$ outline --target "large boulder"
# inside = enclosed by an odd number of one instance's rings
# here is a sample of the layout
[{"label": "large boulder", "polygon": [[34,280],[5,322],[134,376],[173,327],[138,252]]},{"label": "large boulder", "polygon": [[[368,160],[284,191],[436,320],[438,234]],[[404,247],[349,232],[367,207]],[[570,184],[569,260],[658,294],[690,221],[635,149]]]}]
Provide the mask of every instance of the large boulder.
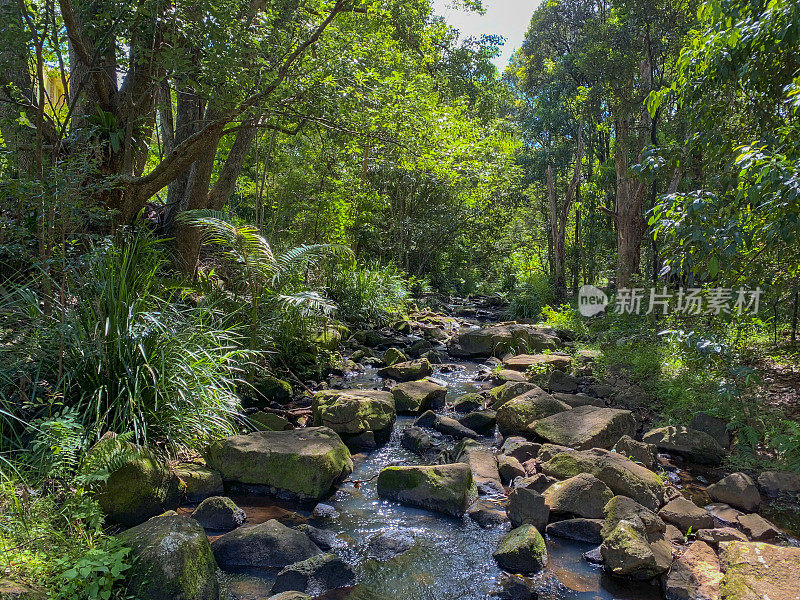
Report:
[{"label": "large boulder", "polygon": [[174,471],[185,486],[185,493],[186,499],[190,502],[199,502],[209,497],[220,495],[224,492],[224,488],[221,475],[216,471],[200,464],[192,463],[185,463],[177,465]]},{"label": "large boulder", "polygon": [[469,438],[474,440],[480,438],[480,435],[476,432],[471,430],[453,418],[441,415],[437,415],[433,424],[433,428],[443,434],[459,439]]},{"label": "large boulder", "polygon": [[530,442],[525,438],[521,436],[510,436],[505,439],[500,449],[500,453],[517,459],[521,463],[537,458],[541,448],[541,444]]},{"label": "large boulder", "polygon": [[664,580],[664,588],[665,600],[719,600],[719,588],[722,577],[719,560],[714,550],[707,544],[701,541],[695,541],[673,565],[668,575]]},{"label": "large boulder", "polygon": [[497,459],[492,451],[471,439],[464,439],[453,449],[453,462],[458,462],[468,464],[472,472],[479,494],[504,494],[504,489],[501,481]]},{"label": "large boulder", "polygon": [[555,350],[562,346],[560,339],[533,326],[512,323],[496,325],[468,330],[455,335],[448,344],[448,352],[451,356],[461,358],[487,358],[493,356],[499,356],[508,352],[524,350],[530,351]]},{"label": "large boulder", "polygon": [[756,513],[739,516],[738,521],[739,525],[751,540],[758,541],[768,541],[773,540],[780,535],[780,530],[772,523]]},{"label": "large boulder", "polygon": [[425,466],[392,466],[384,468],[378,476],[377,489],[379,497],[399,502],[399,503],[455,516],[462,516],[477,496],[477,489],[469,466],[462,463]]},{"label": "large boulder", "polygon": [[214,496],[204,499],[193,512],[192,516],[203,528],[218,531],[235,529],[244,523],[246,519],[245,512],[240,508],[229,498],[222,496]]},{"label": "large boulder", "polygon": [[497,411],[497,424],[501,434],[505,436],[510,436],[531,433],[531,425],[536,421],[558,413],[570,410],[568,405],[555,399],[543,390],[537,387],[504,403]]},{"label": "large boulder", "polygon": [[465,414],[482,409],[484,404],[484,397],[477,393],[468,393],[460,396],[453,401],[452,406],[454,411],[460,413]]},{"label": "large boulder", "polygon": [[534,424],[533,429],[536,435],[550,442],[581,450],[592,448],[611,448],[622,436],[635,434],[637,427],[636,421],[630,411],[584,405],[540,419]]},{"label": "large boulder", "polygon": [[386,366],[391,366],[408,360],[406,356],[402,352],[396,348],[388,348],[384,354],[383,359]]},{"label": "large boulder", "polygon": [[525,487],[517,487],[510,492],[506,508],[507,515],[513,527],[518,527],[525,524],[529,524],[534,526],[542,532],[547,524],[549,519],[550,509],[546,504],[543,496],[534,489]]},{"label": "large boulder", "polygon": [[700,463],[714,465],[720,464],[726,452],[713,437],[706,433],[694,430],[681,426],[668,426],[650,430],[643,437],[643,441],[654,444],[659,450],[684,456],[689,460]]},{"label": "large boulder", "polygon": [[427,357],[415,360],[402,362],[379,369],[377,373],[380,377],[387,378],[402,382],[407,381],[418,380],[433,374],[433,368]]},{"label": "large boulder", "polygon": [[471,412],[458,419],[459,423],[468,428],[482,435],[492,435],[496,426],[496,412],[489,410]]},{"label": "large boulder", "polygon": [[210,465],[220,472],[225,481],[248,485],[263,486],[271,493],[281,497],[315,500],[324,497],[335,483],[352,472],[352,462],[349,451],[338,435],[326,426],[285,431],[264,431],[229,437],[211,444],[208,450],[208,460]]},{"label": "large boulder", "polygon": [[690,529],[695,532],[700,529],[709,529],[714,527],[714,520],[712,515],[707,511],[697,506],[690,500],[682,496],[679,496],[666,504],[658,513],[661,518],[666,522],[674,524],[683,533],[687,533]]},{"label": "large boulder", "polygon": [[545,387],[550,393],[566,393],[573,394],[577,392],[579,387],[579,382],[578,378],[558,370],[554,370],[548,375]]},{"label": "large boulder", "polygon": [[724,575],[720,587],[720,600],[798,600],[798,573],[800,573],[800,548],[778,546],[762,543],[729,542],[720,555],[720,565]]},{"label": "large boulder", "polygon": [[714,438],[721,447],[728,448],[730,444],[730,434],[727,428],[728,421],[708,414],[703,412],[697,412],[689,423],[689,428],[694,430],[703,432]]},{"label": "large boulder", "polygon": [[542,389],[538,386],[529,382],[508,382],[489,390],[488,396],[491,407],[496,410],[501,406],[510,400],[524,393],[537,389]]},{"label": "large boulder", "polygon": [[423,429],[412,425],[403,429],[401,440],[401,445],[408,450],[419,455],[424,455],[434,450],[436,445],[431,435]]},{"label": "large boulder", "polygon": [[124,545],[130,548],[133,565],[126,575],[129,596],[133,598],[146,598],[150,600],[217,600],[219,596],[219,587],[216,573],[217,565],[206,535],[202,527],[192,519],[176,515],[155,517],[122,533],[119,537]]},{"label": "large boulder", "polygon": [[287,526],[274,519],[250,527],[241,527],[218,538],[210,546],[220,567],[235,567],[283,568],[289,565],[322,553],[306,534]]},{"label": "large boulder", "polygon": [[757,483],[760,489],[769,497],[777,497],[783,494],[791,495],[800,493],[800,474],[788,471],[764,471],[758,476]]},{"label": "large boulder", "polygon": [[657,449],[655,445],[637,441],[627,434],[620,438],[613,447],[612,450],[644,466],[649,469],[653,469],[657,463]]},{"label": "large boulder", "polygon": [[744,473],[736,472],[725,477],[716,483],[707,487],[706,491],[711,498],[715,501],[748,511],[753,511],[759,506],[761,499],[758,489],[750,476]]},{"label": "large boulder", "polygon": [[582,473],[563,481],[555,483],[544,492],[544,501],[553,513],[564,515],[572,515],[592,519],[605,517],[604,508],[614,495],[610,488],[604,483],[589,473]]},{"label": "large boulder", "polygon": [[492,554],[500,567],[509,572],[530,574],[540,572],[547,564],[548,556],[544,540],[537,528],[532,525],[522,525],[512,530],[502,538],[496,551]]},{"label": "large boulder", "polygon": [[445,387],[427,380],[401,382],[392,388],[391,393],[394,398],[395,408],[398,414],[416,414],[429,409],[443,408],[447,389]]},{"label": "large boulder", "polygon": [[315,394],[312,403],[312,412],[315,425],[328,427],[342,436],[346,441],[347,437],[372,432],[376,439],[386,440],[396,419],[395,402],[392,393],[380,390],[322,390]]},{"label": "large boulder", "polygon": [[663,481],[656,473],[616,453],[598,449],[581,451],[569,450],[557,454],[541,465],[542,472],[559,479],[565,479],[583,473],[590,473],[607,485],[614,493],[630,497],[651,510],[658,510],[665,501],[665,489]]},{"label": "large boulder", "polygon": [[562,354],[521,354],[506,359],[503,364],[505,369],[513,370],[525,373],[530,367],[551,368],[561,370],[567,369],[570,367],[572,360],[570,356]]},{"label": "large boulder", "polygon": [[672,545],[666,538],[666,525],[656,514],[626,496],[615,496],[606,506],[606,517],[601,534],[603,539],[600,549],[606,570],[615,576],[637,580],[647,580],[666,572],[672,564]]},{"label": "large boulder", "polygon": [[547,535],[587,543],[598,545],[602,542],[601,532],[603,524],[603,519],[574,518],[554,522],[547,525],[546,530]]},{"label": "large boulder", "polygon": [[355,584],[355,573],[350,565],[334,554],[327,553],[313,556],[305,560],[286,566],[278,574],[272,588],[272,592],[298,591],[316,596],[332,590]]},{"label": "large boulder", "polygon": [[183,494],[183,485],[177,475],[163,462],[146,450],[127,442],[121,442],[114,436],[108,436],[99,441],[87,454],[86,465],[92,464],[104,456],[117,456],[116,460],[112,461],[115,467],[105,482],[98,486],[95,496],[102,510],[109,520],[127,526],[137,525],[165,512],[177,508]]}]

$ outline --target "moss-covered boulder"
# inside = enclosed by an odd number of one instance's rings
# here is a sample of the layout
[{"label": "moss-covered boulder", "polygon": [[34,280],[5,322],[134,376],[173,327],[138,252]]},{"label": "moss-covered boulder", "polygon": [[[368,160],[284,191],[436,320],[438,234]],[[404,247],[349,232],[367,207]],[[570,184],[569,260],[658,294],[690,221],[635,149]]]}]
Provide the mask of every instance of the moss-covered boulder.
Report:
[{"label": "moss-covered boulder", "polygon": [[614,576],[638,580],[647,580],[666,572],[672,564],[672,545],[666,538],[666,524],[653,512],[629,498],[624,496],[615,496],[605,507],[606,516],[601,533],[603,540],[600,549],[606,569]]},{"label": "moss-covered boulder", "polygon": [[322,552],[305,533],[286,526],[274,519],[249,527],[240,527],[218,538],[210,545],[219,566],[223,568],[257,567],[264,568],[283,568],[291,564],[308,559]]},{"label": "moss-covered boulder", "polygon": [[384,468],[379,475],[377,483],[378,497],[396,501],[400,503],[450,515],[459,516],[464,514],[477,495],[477,489],[470,467],[462,463],[444,465],[422,466],[392,466]]},{"label": "moss-covered boulder", "polygon": [[719,465],[724,457],[725,451],[713,437],[704,432],[694,430],[681,426],[669,426],[652,429],[643,435],[643,442],[654,444],[659,450],[683,456],[692,461],[705,464]]},{"label": "moss-covered boulder", "polygon": [[720,563],[724,576],[720,585],[720,600],[760,600],[768,598],[772,600],[796,600],[798,596],[798,573],[800,573],[800,548],[778,546],[764,543],[729,542],[720,554]]},{"label": "moss-covered boulder", "polygon": [[610,488],[604,483],[589,473],[583,473],[554,484],[544,492],[544,501],[553,513],[559,514],[573,515],[592,519],[605,517],[604,508],[614,495]]},{"label": "moss-covered boulder", "polygon": [[377,374],[381,377],[403,382],[408,381],[418,380],[433,374],[433,368],[430,362],[427,358],[422,358],[416,360],[401,362],[379,369]]},{"label": "moss-covered boulder", "polygon": [[46,590],[29,584],[21,583],[5,578],[0,578],[0,597],[4,600],[47,600],[48,594]]},{"label": "moss-covered boulder", "polygon": [[224,488],[222,478],[218,472],[203,465],[195,463],[182,463],[175,467],[175,472],[185,487],[185,497],[190,502],[199,502],[209,497],[220,495],[224,492]]},{"label": "moss-covered boulder", "polygon": [[487,410],[471,412],[463,416],[458,419],[459,423],[468,428],[482,435],[492,435],[496,426],[496,411]]},{"label": "moss-covered boulder", "polygon": [[444,404],[447,388],[436,383],[426,380],[402,382],[391,388],[391,393],[394,398],[395,407],[398,414],[417,414],[425,410],[442,408]]},{"label": "moss-covered boulder", "polygon": [[461,358],[487,358],[493,356],[500,356],[508,352],[554,350],[562,346],[560,339],[547,333],[540,329],[530,325],[510,323],[471,329],[453,336],[448,345],[448,352],[451,356]]},{"label": "moss-covered boulder", "polygon": [[153,518],[122,533],[119,537],[126,546],[131,548],[133,566],[126,574],[128,592],[131,597],[152,600],[217,600],[219,596],[219,587],[216,574],[217,566],[207,537],[202,527],[192,519],[176,515]]},{"label": "moss-covered boulder", "polygon": [[312,411],[315,425],[328,427],[340,434],[352,435],[370,432],[387,437],[396,419],[395,402],[391,393],[380,390],[323,390],[315,394],[312,403]]},{"label": "moss-covered boulder", "polygon": [[89,452],[87,463],[108,454],[112,447],[117,448],[114,462],[119,465],[97,489],[95,496],[102,510],[109,520],[127,526],[137,525],[165,512],[177,508],[183,493],[184,486],[176,474],[164,463],[149,452],[127,442],[121,444],[114,438],[108,437],[97,443]]},{"label": "moss-covered boulder", "polygon": [[569,368],[572,362],[571,356],[560,354],[521,354],[506,359],[503,364],[505,369],[515,370],[523,373],[532,367],[545,369],[550,368],[562,370]]},{"label": "moss-covered boulder", "polygon": [[568,450],[558,453],[541,465],[542,473],[560,479],[564,479],[584,473],[590,473],[604,483],[616,494],[628,496],[651,510],[657,510],[664,504],[665,490],[663,482],[656,473],[616,453],[600,449],[593,449],[584,451]]},{"label": "moss-covered boulder", "polygon": [[391,366],[401,362],[405,362],[409,359],[398,348],[391,348],[387,349],[383,356],[383,360],[386,366]]},{"label": "moss-covered boulder", "polygon": [[289,565],[279,572],[272,588],[271,592],[295,591],[306,592],[317,596],[329,591],[353,585],[355,581],[355,573],[350,565],[334,554],[327,553],[313,556],[305,560]]},{"label": "moss-covered boulder", "polygon": [[613,446],[612,450],[644,466],[649,469],[653,469],[657,463],[657,449],[655,445],[644,442],[639,442],[628,435],[624,435]]},{"label": "moss-covered boulder", "polygon": [[491,407],[496,410],[510,400],[532,390],[539,389],[537,385],[529,382],[507,382],[502,385],[492,388],[488,393],[489,402]]},{"label": "moss-covered boulder", "polygon": [[532,431],[531,427],[536,421],[570,409],[568,405],[555,399],[543,390],[538,387],[516,397],[502,405],[497,411],[497,424],[501,434],[507,436],[530,434]]},{"label": "moss-covered boulder", "polygon": [[507,535],[503,537],[493,555],[499,566],[505,570],[514,573],[532,574],[541,571],[547,564],[548,556],[544,540],[537,528],[530,524],[526,524],[511,530]]},{"label": "moss-covered boulder", "polygon": [[234,503],[230,498],[223,496],[212,496],[202,501],[193,512],[192,516],[203,528],[217,531],[232,530],[241,525],[245,522],[246,518],[245,512]]},{"label": "moss-covered boulder", "polygon": [[278,414],[261,411],[252,414],[248,417],[253,424],[255,429],[260,430],[280,431],[288,429],[292,429],[292,425],[288,419]]},{"label": "moss-covered boulder", "polygon": [[315,341],[321,347],[331,351],[337,349],[343,337],[341,332],[334,328],[330,327],[327,328],[316,336]]},{"label": "moss-covered boulder", "polygon": [[352,472],[352,462],[349,451],[338,435],[326,426],[285,431],[266,431],[229,437],[211,444],[208,450],[208,464],[221,473],[223,480],[240,484],[262,486],[270,493],[283,497],[315,500],[324,497],[336,482]]},{"label": "moss-covered boulder", "polygon": [[293,390],[290,383],[276,377],[267,375],[261,378],[257,384],[257,388],[262,395],[267,399],[283,404],[289,402],[293,395]]},{"label": "moss-covered boulder", "polygon": [[483,396],[477,393],[468,393],[460,396],[453,401],[453,410],[459,413],[465,414],[476,411],[482,408],[484,403],[484,399]]},{"label": "moss-covered boulder", "polygon": [[537,436],[549,442],[581,450],[592,448],[610,448],[623,436],[636,434],[637,422],[630,411],[585,405],[561,412],[539,420],[532,427]]}]

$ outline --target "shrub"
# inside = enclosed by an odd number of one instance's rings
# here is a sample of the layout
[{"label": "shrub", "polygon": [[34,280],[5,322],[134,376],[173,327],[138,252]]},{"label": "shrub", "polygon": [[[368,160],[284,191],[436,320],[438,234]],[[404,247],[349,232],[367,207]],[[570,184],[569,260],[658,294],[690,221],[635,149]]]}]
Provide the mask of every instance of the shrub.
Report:
[{"label": "shrub", "polygon": [[[402,312],[409,295],[409,287],[404,278],[398,270],[390,266],[365,266],[354,263],[343,268],[331,264],[323,273],[324,284],[328,297],[337,304],[339,318],[352,323],[370,323],[378,325],[384,325],[390,322],[398,313]],[[424,283],[416,279],[415,286],[421,291],[425,289]]]}]

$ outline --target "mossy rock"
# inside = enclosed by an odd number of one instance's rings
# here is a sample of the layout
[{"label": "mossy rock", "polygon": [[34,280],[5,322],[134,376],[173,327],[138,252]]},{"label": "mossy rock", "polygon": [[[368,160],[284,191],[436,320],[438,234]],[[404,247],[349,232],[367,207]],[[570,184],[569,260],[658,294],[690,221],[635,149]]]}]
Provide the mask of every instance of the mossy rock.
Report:
[{"label": "mossy rock", "polygon": [[672,545],[664,538],[650,542],[642,531],[633,521],[622,520],[606,535],[600,549],[604,562],[605,567],[613,576],[638,580],[647,580],[662,574],[668,570],[672,562]]},{"label": "mossy rock", "polygon": [[477,496],[477,489],[470,466],[462,463],[444,465],[422,466],[393,466],[384,468],[379,474],[377,488],[379,497],[396,501],[400,503],[454,516],[462,516]]},{"label": "mossy rock", "polygon": [[352,472],[352,462],[348,448],[334,431],[325,426],[285,431],[266,431],[230,437],[213,443],[208,447],[207,458],[209,465],[218,470],[225,481],[266,487],[269,492],[282,497],[316,500],[325,496],[336,482]]},{"label": "mossy rock", "polygon": [[490,399],[490,404],[492,408],[496,410],[508,401],[525,393],[538,388],[535,384],[528,382],[508,382],[502,385],[497,386],[489,390],[488,395]]},{"label": "mossy rock", "polygon": [[286,381],[270,375],[261,378],[257,386],[262,395],[269,400],[284,404],[290,401],[293,395],[293,390],[291,385]]},{"label": "mossy rock", "polygon": [[269,597],[267,600],[311,600],[311,597],[301,592],[295,591],[286,591],[274,595]]},{"label": "mossy rock", "polygon": [[568,405],[556,399],[537,387],[503,404],[497,411],[497,425],[502,435],[509,436],[531,433],[531,427],[536,421],[570,409]]},{"label": "mossy rock", "polygon": [[383,356],[383,361],[386,366],[391,366],[408,360],[406,356],[399,349],[395,348],[390,348],[386,350]]},{"label": "mossy rock", "polygon": [[338,433],[352,435],[368,432],[385,432],[391,428],[396,419],[395,402],[392,393],[380,390],[323,390],[315,394],[312,403],[312,411],[315,425],[329,427]]},{"label": "mossy rock", "polygon": [[460,396],[453,401],[453,410],[460,413],[465,414],[479,410],[483,407],[484,400],[483,396],[477,393],[468,393]]},{"label": "mossy rock", "polygon": [[328,328],[315,337],[315,342],[321,347],[332,351],[339,347],[343,337],[342,333],[336,329],[332,328]]},{"label": "mossy rock", "polygon": [[716,465],[720,464],[725,455],[725,449],[711,436],[704,432],[694,430],[681,426],[671,426],[652,429],[643,435],[643,442],[654,444],[660,450],[681,455],[692,461],[705,464]]},{"label": "mossy rock", "polygon": [[249,415],[249,419],[253,422],[255,429],[260,430],[282,431],[283,430],[292,429],[292,425],[290,421],[284,417],[277,414],[260,411],[253,414]]},{"label": "mossy rock", "polygon": [[512,323],[489,326],[465,331],[454,336],[448,344],[448,353],[452,356],[460,358],[487,358],[491,356],[499,356],[509,352],[555,350],[561,347],[561,340],[533,326]]},{"label": "mossy rock", "polygon": [[593,448],[611,448],[622,437],[635,435],[638,424],[630,411],[584,405],[541,419],[534,424],[533,429],[538,437],[553,443],[581,450]]},{"label": "mossy rock", "polygon": [[725,574],[720,585],[720,600],[761,600],[767,598],[771,600],[796,600],[798,593],[798,573],[800,573],[800,548],[779,546],[755,542],[729,542],[720,554],[720,562],[722,570]]},{"label": "mossy rock", "polygon": [[0,579],[0,597],[4,600],[46,600],[48,597],[47,591],[38,587],[26,584],[19,583],[9,579]]},{"label": "mossy rock", "polygon": [[500,540],[497,550],[492,554],[500,567],[509,572],[530,574],[539,572],[547,565],[548,555],[545,542],[537,528],[530,524],[524,524],[512,530]]},{"label": "mossy rock", "polygon": [[393,379],[397,381],[410,381],[423,379],[433,373],[433,367],[428,359],[424,358],[415,360],[396,363],[390,366],[377,370],[380,377]]},{"label": "mossy rock", "polygon": [[[110,521],[129,526],[137,525],[165,512],[177,508],[184,491],[184,486],[176,474],[165,464],[149,452],[125,441],[121,446],[121,457],[115,470],[111,473],[106,481],[98,486],[95,497],[104,513]],[[105,454],[110,446],[120,444],[115,439],[107,438],[97,443],[89,452],[87,456],[88,461]]]},{"label": "mossy rock", "polygon": [[127,574],[128,593],[133,597],[154,600],[219,600],[219,587],[216,574],[217,566],[207,537],[202,527],[195,520],[180,516],[164,516],[153,518],[122,533],[119,537],[125,545],[132,549],[133,566]]},{"label": "mossy rock", "polygon": [[544,492],[544,498],[551,511],[557,514],[567,514],[592,519],[605,517],[604,508],[614,495],[610,488],[604,483],[589,473],[583,473],[576,476],[554,484]]},{"label": "mossy rock", "polygon": [[194,463],[186,463],[178,465],[175,469],[176,473],[185,486],[185,491],[186,499],[191,502],[199,502],[209,497],[220,495],[224,492],[224,488],[221,475],[216,471],[205,466]]},{"label": "mossy rock", "polygon": [[391,393],[394,398],[395,408],[399,414],[417,414],[425,410],[443,407],[447,390],[442,386],[427,380],[402,382],[392,388]]}]

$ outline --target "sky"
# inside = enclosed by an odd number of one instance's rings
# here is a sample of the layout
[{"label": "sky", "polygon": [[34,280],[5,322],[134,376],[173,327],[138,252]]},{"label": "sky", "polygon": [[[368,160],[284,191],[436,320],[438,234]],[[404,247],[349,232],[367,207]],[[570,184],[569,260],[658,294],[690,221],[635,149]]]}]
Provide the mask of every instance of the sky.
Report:
[{"label": "sky", "polygon": [[481,15],[473,12],[452,9],[452,0],[433,0],[434,11],[445,18],[447,22],[461,32],[461,38],[472,37],[478,37],[483,34],[498,34],[503,36],[506,40],[500,56],[493,61],[501,72],[505,69],[512,54],[522,43],[532,14],[541,0],[484,0],[485,14]]}]

